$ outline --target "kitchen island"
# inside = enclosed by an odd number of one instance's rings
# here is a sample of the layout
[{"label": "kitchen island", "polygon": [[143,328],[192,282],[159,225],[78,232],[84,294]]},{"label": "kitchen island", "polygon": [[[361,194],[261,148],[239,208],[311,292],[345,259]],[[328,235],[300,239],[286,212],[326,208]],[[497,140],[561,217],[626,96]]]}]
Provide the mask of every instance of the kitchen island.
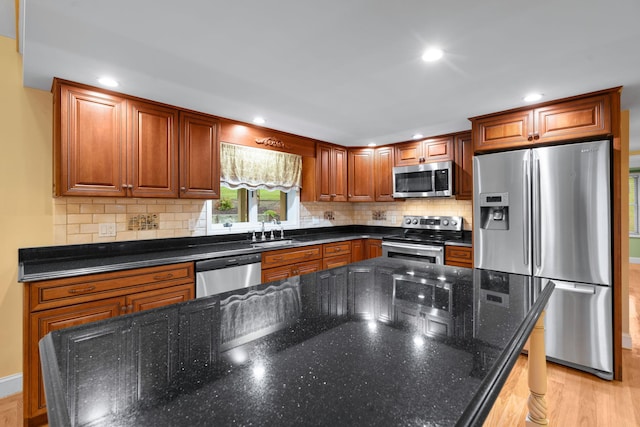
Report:
[{"label": "kitchen island", "polygon": [[554,285],[534,290],[527,276],[380,258],[214,296],[49,333],[40,344],[50,426],[96,425],[481,425],[545,306]]}]

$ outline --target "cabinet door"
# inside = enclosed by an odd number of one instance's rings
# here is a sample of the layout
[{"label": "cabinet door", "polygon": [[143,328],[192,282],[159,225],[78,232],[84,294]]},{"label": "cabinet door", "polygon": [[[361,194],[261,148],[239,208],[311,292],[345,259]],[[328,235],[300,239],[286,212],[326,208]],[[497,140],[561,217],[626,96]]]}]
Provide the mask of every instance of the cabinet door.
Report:
[{"label": "cabinet door", "polygon": [[471,132],[469,132],[455,136],[455,154],[456,172],[455,177],[456,199],[463,200],[471,200],[473,195],[473,149],[471,136]]},{"label": "cabinet door", "polygon": [[126,301],[127,313],[137,312],[150,309],[187,301],[195,298],[193,284],[184,284],[167,288],[133,294],[126,297]]},{"label": "cabinet door", "polygon": [[29,315],[28,340],[33,344],[26,349],[25,357],[24,378],[26,384],[25,391],[29,393],[25,397],[26,412],[29,418],[46,415],[46,407],[38,345],[39,340],[49,332],[60,329],[106,319],[119,315],[124,307],[124,298],[112,298],[99,301],[80,304],[68,307],[46,310]]},{"label": "cabinet door", "polygon": [[332,157],[333,160],[332,167],[329,171],[330,176],[333,177],[332,189],[333,187],[332,196],[332,201],[339,202],[347,201],[348,191],[347,181],[348,161],[347,150],[339,147],[334,147]]},{"label": "cabinet door", "polygon": [[352,149],[348,150],[348,200],[351,202],[370,202],[375,200],[375,195],[374,186],[375,182],[374,177],[374,149],[365,148],[363,149]]},{"label": "cabinet door", "polygon": [[151,103],[139,101],[128,101],[128,139],[129,157],[128,184],[130,188],[130,195],[134,197],[159,197],[176,198],[178,194],[178,110]]},{"label": "cabinet door", "polygon": [[189,198],[217,199],[220,195],[220,168],[218,131],[219,127],[218,120],[212,117],[190,113],[180,112],[180,198]]},{"label": "cabinet door", "polygon": [[394,155],[394,151],[392,147],[380,147],[375,150],[374,173],[374,177],[375,183],[374,187],[375,195],[375,201],[380,202],[392,202],[396,200],[393,197],[393,177]]},{"label": "cabinet door", "polygon": [[535,121],[535,131],[533,135],[534,142],[542,143],[602,135],[611,134],[610,99],[608,94],[594,97],[566,102],[540,108],[534,109]]},{"label": "cabinet door", "polygon": [[316,155],[316,181],[317,191],[316,193],[318,201],[332,201],[332,191],[331,184],[332,180],[331,167],[332,150],[330,146],[323,144],[317,144]]},{"label": "cabinet door", "polygon": [[453,150],[453,141],[452,137],[443,137],[445,138],[429,139],[422,141],[422,162],[443,161],[452,160],[454,159]]},{"label": "cabinet door", "polygon": [[374,258],[382,256],[382,240],[378,239],[366,239],[365,244],[365,255],[366,259]]},{"label": "cabinet door", "polygon": [[319,271],[322,269],[321,260],[308,261],[310,262],[299,263],[295,264],[292,268],[292,275],[296,276],[300,275],[307,274]]},{"label": "cabinet door", "polygon": [[521,111],[475,119],[472,120],[472,130],[475,152],[489,151],[501,149],[514,148],[529,145],[528,138],[533,131],[533,110],[525,110]]},{"label": "cabinet door", "polygon": [[420,163],[423,156],[422,153],[422,147],[421,142],[417,141],[409,142],[397,144],[394,145],[395,156],[395,166],[403,166],[416,165]]},{"label": "cabinet door", "polygon": [[445,246],[445,264],[447,265],[463,267],[472,268],[473,264],[472,248],[468,247],[450,246]]},{"label": "cabinet door", "polygon": [[355,240],[351,240],[351,260],[352,262],[356,262],[361,261],[365,259],[364,246],[364,239],[359,239]]},{"label": "cabinet door", "polygon": [[62,85],[56,81],[54,91],[55,98],[54,107],[54,172],[55,195],[103,196],[116,197],[126,195],[126,189],[123,185],[126,179],[126,103],[124,99],[86,89]]}]

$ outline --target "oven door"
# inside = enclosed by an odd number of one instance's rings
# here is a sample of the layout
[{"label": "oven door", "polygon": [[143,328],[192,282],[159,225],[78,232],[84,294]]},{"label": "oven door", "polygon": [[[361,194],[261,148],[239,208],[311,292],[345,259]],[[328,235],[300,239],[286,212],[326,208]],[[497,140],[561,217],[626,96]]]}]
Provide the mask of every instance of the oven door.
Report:
[{"label": "oven door", "polygon": [[382,248],[383,257],[393,258],[418,261],[435,264],[444,264],[444,246],[395,242],[387,241],[383,241]]}]

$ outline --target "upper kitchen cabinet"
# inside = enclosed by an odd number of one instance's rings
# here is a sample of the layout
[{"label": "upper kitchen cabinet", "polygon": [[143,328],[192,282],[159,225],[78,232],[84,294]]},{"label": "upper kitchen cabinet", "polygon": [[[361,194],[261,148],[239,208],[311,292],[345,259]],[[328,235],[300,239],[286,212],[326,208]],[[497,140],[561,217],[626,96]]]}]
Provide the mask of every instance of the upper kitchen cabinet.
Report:
[{"label": "upper kitchen cabinet", "polygon": [[87,86],[55,79],[54,84],[54,194],[68,196],[87,196],[178,197],[178,110],[153,103],[130,99]]},{"label": "upper kitchen cabinet", "polygon": [[127,155],[126,132],[126,100],[122,98],[83,87],[68,86],[55,79],[53,88],[54,100],[54,194],[59,195],[100,196],[125,196],[128,188],[126,180],[127,170],[126,161]]},{"label": "upper kitchen cabinet", "polygon": [[453,160],[453,140],[451,136],[430,138],[420,141],[413,141],[395,144],[395,166],[408,166],[428,162]]},{"label": "upper kitchen cabinet", "polygon": [[147,102],[128,100],[128,124],[128,163],[127,184],[130,196],[137,197],[166,197],[173,198],[178,197],[178,110]]},{"label": "upper kitchen cabinet", "polygon": [[338,202],[347,201],[347,163],[347,151],[345,148],[328,144],[318,143],[316,146],[316,197],[318,201],[329,201]]},{"label": "upper kitchen cabinet", "polygon": [[454,135],[455,153],[455,195],[457,200],[471,200],[473,195],[473,152],[472,135],[470,131]]},{"label": "upper kitchen cabinet", "polygon": [[220,151],[219,144],[219,121],[214,117],[192,113],[180,112],[180,198],[189,198],[216,199],[220,197],[220,162],[219,155]]},{"label": "upper kitchen cabinet", "polygon": [[394,155],[394,150],[392,146],[387,146],[385,147],[380,147],[375,149],[374,157],[374,179],[375,183],[374,187],[375,195],[375,201],[380,202],[392,202],[396,200],[393,197],[393,177]]},{"label": "upper kitchen cabinet", "polygon": [[612,96],[619,93],[620,87],[607,90],[583,95],[556,101],[549,102],[530,107],[471,118],[474,152],[484,152],[539,145],[551,144],[562,141],[611,135],[612,131]]},{"label": "upper kitchen cabinet", "polygon": [[348,149],[348,200],[351,202],[370,202],[375,201],[374,183],[375,185],[374,156],[375,150],[371,148]]}]

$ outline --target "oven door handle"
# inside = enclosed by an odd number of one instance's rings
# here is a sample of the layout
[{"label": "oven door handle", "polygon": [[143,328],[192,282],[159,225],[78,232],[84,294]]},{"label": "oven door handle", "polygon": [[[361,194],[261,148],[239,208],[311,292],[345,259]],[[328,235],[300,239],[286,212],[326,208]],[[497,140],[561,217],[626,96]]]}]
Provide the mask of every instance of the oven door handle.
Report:
[{"label": "oven door handle", "polygon": [[445,247],[441,246],[436,246],[417,244],[396,243],[392,242],[383,242],[382,245],[383,246],[401,249],[409,249],[425,251],[443,252]]}]

